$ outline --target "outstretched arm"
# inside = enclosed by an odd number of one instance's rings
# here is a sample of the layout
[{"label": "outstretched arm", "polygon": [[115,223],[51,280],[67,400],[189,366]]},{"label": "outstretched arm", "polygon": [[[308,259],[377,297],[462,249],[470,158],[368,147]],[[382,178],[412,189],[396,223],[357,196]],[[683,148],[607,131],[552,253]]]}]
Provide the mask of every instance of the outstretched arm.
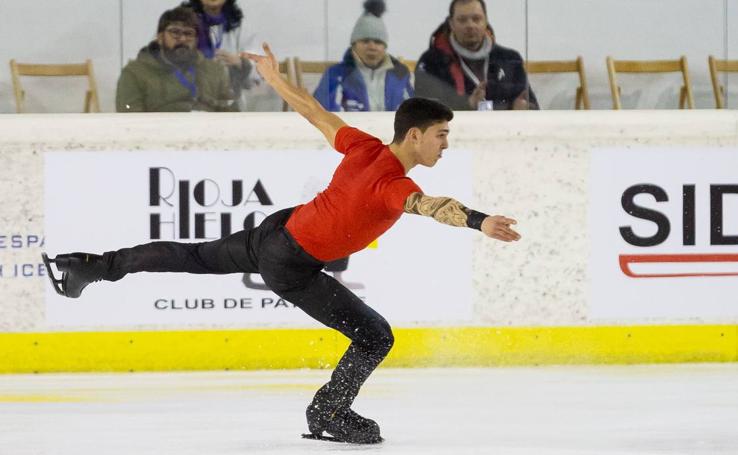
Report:
[{"label": "outstretched arm", "polygon": [[263,48],[266,55],[262,56],[245,52],[241,54],[255,63],[257,70],[264,80],[295,110],[321,131],[331,145],[335,147],[335,137],[338,130],[347,124],[336,115],[325,110],[317,100],[305,90],[290,83],[279,74],[279,65],[268,44],[264,43]]},{"label": "outstretched arm", "polygon": [[520,235],[509,226],[518,223],[514,220],[500,215],[491,216],[469,209],[451,197],[433,197],[417,192],[410,195],[405,202],[404,209],[405,213],[417,214],[431,217],[440,222],[451,226],[475,228],[481,231],[488,236],[505,242],[516,241],[520,239]]}]

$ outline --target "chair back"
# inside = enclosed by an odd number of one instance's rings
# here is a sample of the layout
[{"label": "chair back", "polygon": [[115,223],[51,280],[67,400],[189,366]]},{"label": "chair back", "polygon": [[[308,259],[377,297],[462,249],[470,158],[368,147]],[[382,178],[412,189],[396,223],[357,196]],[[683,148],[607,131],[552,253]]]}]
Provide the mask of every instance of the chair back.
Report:
[{"label": "chair back", "polygon": [[86,77],[88,81],[88,87],[85,96],[83,108],[85,113],[96,112],[100,112],[99,101],[96,81],[94,76],[93,65],[89,58],[85,63],[71,64],[30,64],[18,63],[15,59],[11,59],[10,66],[13,86],[16,104],[16,110],[19,114],[25,112],[25,101],[26,93],[22,86],[21,79],[22,76],[33,77]]},{"label": "chair back", "polygon": [[590,109],[590,104],[587,81],[582,57],[578,56],[575,60],[557,61],[526,61],[525,67],[528,74],[574,73],[578,75],[579,81],[579,85],[576,89],[575,104],[575,109]]},{"label": "chair back", "polygon": [[405,59],[402,57],[397,57],[397,60],[408,68],[411,73],[414,73],[415,70],[417,65],[417,61],[415,60],[411,60]]},{"label": "chair back", "polygon": [[[295,64],[293,59],[288,57],[279,63],[279,71],[282,76],[288,80],[291,84],[296,84],[297,78],[296,73]],[[285,112],[290,111],[290,108],[286,101],[283,101],[282,106],[282,111]]]},{"label": "chair back", "polygon": [[647,60],[643,61],[621,60],[615,60],[608,55],[606,61],[613,103],[613,109],[618,110],[622,108],[621,103],[621,89],[617,82],[617,73],[665,73],[678,72],[682,74],[683,84],[680,88],[679,108],[685,108],[694,109],[694,101],[691,88],[691,84],[688,69],[687,58],[683,56],[676,60]]},{"label": "chair back", "polygon": [[322,75],[328,68],[338,63],[337,61],[303,61],[298,58],[300,57],[295,57],[294,61],[296,72],[296,86],[307,89],[305,82],[305,74],[311,74]]},{"label": "chair back", "polygon": [[708,62],[715,100],[716,104],[716,108],[721,109],[725,108],[726,102],[726,95],[724,87],[719,81],[719,73],[722,72],[738,73],[738,60],[723,60],[717,59],[711,55],[708,58]]}]

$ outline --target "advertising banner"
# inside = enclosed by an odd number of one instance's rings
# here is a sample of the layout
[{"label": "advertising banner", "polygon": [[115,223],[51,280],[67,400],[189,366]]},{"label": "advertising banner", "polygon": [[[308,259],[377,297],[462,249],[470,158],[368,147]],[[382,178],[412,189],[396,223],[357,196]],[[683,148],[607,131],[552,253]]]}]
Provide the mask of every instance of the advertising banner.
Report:
[{"label": "advertising banner", "polygon": [[598,149],[593,151],[591,165],[590,224],[591,252],[590,265],[592,318],[620,319],[639,318],[714,318],[738,316],[738,149],[668,147],[639,147]]},{"label": "advertising banner", "polygon": [[[256,226],[272,212],[308,201],[326,187],[342,155],[334,151],[263,151],[233,152],[54,152],[45,154],[45,248],[49,255],[78,251],[98,253],[155,241],[203,242]],[[59,296],[47,285],[47,321],[50,325],[67,326],[173,325],[200,324],[250,326],[313,326],[312,319],[268,290],[258,274],[204,275],[164,273],[134,273],[115,283],[103,282],[89,286],[76,301]],[[478,232],[446,226],[424,217],[405,214],[396,225],[370,246],[341,263],[331,264],[327,271],[393,323],[465,322],[471,318],[471,240]],[[471,152],[449,151],[434,169],[416,168],[409,174],[429,195],[448,195],[471,203]]]}]

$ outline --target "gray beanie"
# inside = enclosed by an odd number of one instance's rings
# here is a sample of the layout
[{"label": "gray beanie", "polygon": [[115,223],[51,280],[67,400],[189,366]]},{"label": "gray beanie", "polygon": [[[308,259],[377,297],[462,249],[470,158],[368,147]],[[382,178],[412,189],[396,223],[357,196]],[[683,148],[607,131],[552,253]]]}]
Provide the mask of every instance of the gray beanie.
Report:
[{"label": "gray beanie", "polygon": [[351,36],[351,43],[353,45],[357,41],[364,39],[369,39],[381,41],[386,45],[388,44],[388,33],[381,16],[384,11],[384,2],[368,1],[364,5],[366,11],[357,21],[353,29]]}]

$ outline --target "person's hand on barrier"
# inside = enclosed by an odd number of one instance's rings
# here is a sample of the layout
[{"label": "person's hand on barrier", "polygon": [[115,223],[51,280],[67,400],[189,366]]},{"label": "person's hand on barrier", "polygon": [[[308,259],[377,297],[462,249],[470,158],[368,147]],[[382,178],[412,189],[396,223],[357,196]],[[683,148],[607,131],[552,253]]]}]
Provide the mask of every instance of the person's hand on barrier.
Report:
[{"label": "person's hand on barrier", "polygon": [[486,91],[487,81],[485,80],[480,82],[478,86],[472,92],[468,99],[470,107],[474,110],[478,109],[479,102],[486,99]]},{"label": "person's hand on barrier", "polygon": [[513,110],[529,110],[532,108],[531,104],[529,100],[529,90],[524,90],[513,102]]},{"label": "person's hand on barrier", "polygon": [[273,81],[281,77],[279,71],[279,65],[267,42],[262,44],[265,55],[259,55],[246,52],[242,52],[241,56],[255,63],[258,72],[266,82],[271,84]]},{"label": "person's hand on barrier", "polygon": [[513,102],[513,110],[530,110],[530,106],[529,102],[525,99],[519,99],[521,98],[517,99]]},{"label": "person's hand on barrier", "polygon": [[488,216],[482,221],[481,230],[487,236],[501,241],[508,242],[520,240],[521,236],[517,232],[510,228],[510,225],[518,224],[516,220],[498,215],[493,216]]}]

